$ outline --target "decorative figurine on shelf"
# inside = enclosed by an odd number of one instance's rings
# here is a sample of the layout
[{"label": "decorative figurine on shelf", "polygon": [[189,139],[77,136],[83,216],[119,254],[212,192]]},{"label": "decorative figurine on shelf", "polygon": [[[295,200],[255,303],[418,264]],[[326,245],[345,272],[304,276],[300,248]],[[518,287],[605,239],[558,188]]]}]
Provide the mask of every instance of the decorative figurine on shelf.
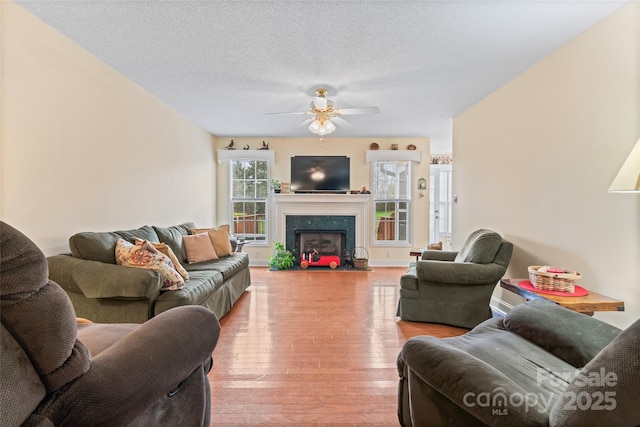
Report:
[{"label": "decorative figurine on shelf", "polygon": [[242,149],[245,150],[249,150],[250,148],[249,144],[246,144],[244,148]]},{"label": "decorative figurine on shelf", "polygon": [[263,140],[262,143],[262,147],[258,150],[269,150],[269,143],[268,143]]},{"label": "decorative figurine on shelf", "polygon": [[234,144],[234,140],[232,138],[230,144],[225,147],[226,150],[235,150],[235,148],[233,148]]},{"label": "decorative figurine on shelf", "polygon": [[367,190],[365,186],[363,186],[361,192],[360,190],[360,194],[370,194],[372,193],[368,190]]}]

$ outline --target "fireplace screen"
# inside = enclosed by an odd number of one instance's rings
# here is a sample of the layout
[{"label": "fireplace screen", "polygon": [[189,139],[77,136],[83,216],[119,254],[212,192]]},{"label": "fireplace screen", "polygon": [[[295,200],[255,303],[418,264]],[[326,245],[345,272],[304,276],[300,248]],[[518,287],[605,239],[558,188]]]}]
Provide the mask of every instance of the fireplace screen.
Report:
[{"label": "fireplace screen", "polygon": [[346,230],[296,230],[295,234],[296,238],[296,250],[298,259],[301,259],[301,254],[316,254],[320,256],[333,255],[343,259],[346,248]]}]

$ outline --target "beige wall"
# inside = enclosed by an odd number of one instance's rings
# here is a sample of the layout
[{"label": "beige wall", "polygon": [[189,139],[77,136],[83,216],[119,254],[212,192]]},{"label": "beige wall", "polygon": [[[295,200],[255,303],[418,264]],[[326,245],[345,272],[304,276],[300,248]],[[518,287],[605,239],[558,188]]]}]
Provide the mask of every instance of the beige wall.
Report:
[{"label": "beige wall", "polygon": [[20,7],[10,2],[0,2],[2,14],[1,138],[1,172],[0,217],[32,238],[47,255],[66,251],[68,237],[76,231],[132,228],[147,224],[170,225],[190,219],[203,227],[215,223],[215,167],[212,136],[183,117]]},{"label": "beige wall", "polygon": [[[345,155],[350,157],[351,173],[351,188],[355,190],[364,187],[370,188],[371,177],[370,166],[364,158],[371,142],[379,143],[380,149],[390,149],[392,144],[398,144],[399,149],[404,149],[411,144],[415,145],[417,150],[422,150],[422,163],[414,163],[414,181],[421,177],[429,180],[429,138],[390,138],[366,139],[329,137],[322,143],[316,138],[264,138],[269,144],[269,148],[275,152],[275,159],[271,174],[272,178],[286,182],[290,181],[290,157],[296,155]],[[407,266],[410,260],[409,253],[411,246],[424,247],[428,244],[429,222],[429,197],[421,197],[416,190],[414,196],[413,216],[415,219],[412,245],[376,246],[369,247],[370,265],[392,265]],[[229,200],[228,187],[229,173],[228,164],[224,163],[218,167],[217,178],[219,200]],[[253,264],[264,264],[271,253],[272,240],[266,246],[250,245],[244,249],[250,254]],[[241,149],[247,145],[252,149],[261,148],[263,139],[259,138],[234,138],[234,147]],[[217,207],[217,216],[221,222],[230,221],[229,204],[219,203]],[[222,149],[229,144],[230,139],[219,138],[216,149]],[[275,229],[274,217],[271,229]]]},{"label": "beige wall", "polygon": [[625,313],[604,313],[596,316],[619,326],[625,326],[640,317],[640,194],[609,194],[607,190],[618,169],[640,135],[640,19],[639,2],[631,3],[587,31],[458,117],[454,121],[454,152],[453,187],[459,201],[453,212],[454,247],[461,244],[468,233],[479,227],[494,228],[515,243],[515,250],[508,277],[526,277],[528,265],[555,264],[578,270],[584,275],[581,284],[590,289],[626,301]]}]

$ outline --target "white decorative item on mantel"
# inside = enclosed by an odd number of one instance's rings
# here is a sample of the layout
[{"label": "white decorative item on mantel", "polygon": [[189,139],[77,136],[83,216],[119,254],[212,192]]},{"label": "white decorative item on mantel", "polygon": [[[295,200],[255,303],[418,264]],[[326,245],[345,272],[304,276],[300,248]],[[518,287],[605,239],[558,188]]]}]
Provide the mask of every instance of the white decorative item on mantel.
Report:
[{"label": "white decorative item on mantel", "polygon": [[377,161],[413,161],[418,163],[422,162],[422,150],[366,150],[366,162]]},{"label": "white decorative item on mantel", "polygon": [[218,163],[222,163],[223,161],[238,160],[260,160],[265,161],[274,162],[275,156],[275,150],[260,149],[258,150],[217,150]]}]

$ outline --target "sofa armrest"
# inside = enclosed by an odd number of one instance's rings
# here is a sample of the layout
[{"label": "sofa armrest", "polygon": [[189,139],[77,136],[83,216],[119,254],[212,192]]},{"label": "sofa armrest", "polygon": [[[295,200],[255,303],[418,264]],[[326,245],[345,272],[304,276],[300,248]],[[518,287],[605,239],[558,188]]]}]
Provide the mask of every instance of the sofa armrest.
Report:
[{"label": "sofa armrest", "polygon": [[470,285],[496,283],[502,276],[507,268],[494,263],[486,264],[482,264],[463,262],[431,261],[418,261],[416,264],[416,275],[420,281],[427,281],[433,283]]},{"label": "sofa armrest", "polygon": [[55,425],[126,425],[155,402],[174,389],[194,371],[209,361],[219,336],[220,326],[215,314],[202,306],[182,306],[162,313],[149,320],[111,346],[94,357],[88,372],[70,384],[51,404],[60,409],[54,413],[64,415],[64,420],[54,419]]},{"label": "sofa armrest", "polygon": [[431,250],[426,250],[422,252],[421,260],[426,260],[450,261],[454,260],[458,253],[457,251],[453,251]]},{"label": "sofa armrest", "polygon": [[[527,391],[514,381],[492,366],[464,351],[447,344],[445,340],[428,336],[418,336],[408,340],[404,345],[401,353],[411,389],[410,396],[413,405],[423,405],[428,398],[420,395],[426,385],[439,393],[462,410],[488,425],[495,426],[536,426],[548,424],[546,403],[542,399],[519,405],[511,405],[508,398],[512,396],[528,396]],[[481,404],[488,395],[494,405]],[[420,424],[426,424],[425,420],[415,420]],[[506,410],[509,416],[504,416]]]},{"label": "sofa armrest", "polygon": [[534,300],[517,306],[508,312],[504,320],[505,328],[536,344],[575,367],[582,367],[587,363],[620,334],[620,329],[607,323],[583,314],[567,309],[549,301]]},{"label": "sofa armrest", "polygon": [[73,292],[80,292],[87,298],[142,298],[155,299],[162,288],[162,279],[160,274],[156,271],[123,266],[81,259],[68,255],[56,255],[47,258],[50,278],[64,289]]}]

